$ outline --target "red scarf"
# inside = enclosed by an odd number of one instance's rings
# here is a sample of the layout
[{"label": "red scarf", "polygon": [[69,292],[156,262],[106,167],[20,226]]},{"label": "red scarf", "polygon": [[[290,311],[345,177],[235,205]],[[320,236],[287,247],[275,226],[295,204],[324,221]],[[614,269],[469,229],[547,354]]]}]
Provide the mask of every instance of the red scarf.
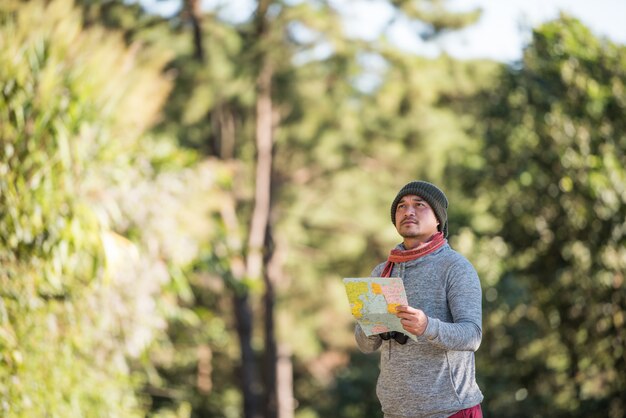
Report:
[{"label": "red scarf", "polygon": [[433,235],[430,240],[413,249],[409,250],[393,249],[390,253],[383,271],[382,277],[390,277],[394,264],[400,262],[405,262],[417,259],[433,252],[442,247],[447,241],[444,237],[441,231]]}]

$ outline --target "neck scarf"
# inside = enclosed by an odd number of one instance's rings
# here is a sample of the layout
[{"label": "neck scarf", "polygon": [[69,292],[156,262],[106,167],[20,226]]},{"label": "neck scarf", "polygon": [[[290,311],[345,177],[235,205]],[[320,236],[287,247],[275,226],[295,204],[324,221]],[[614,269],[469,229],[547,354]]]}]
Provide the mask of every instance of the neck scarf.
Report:
[{"label": "neck scarf", "polygon": [[429,241],[422,243],[416,248],[410,250],[392,249],[383,270],[382,277],[390,277],[394,264],[400,262],[405,262],[417,259],[431,253],[440,248],[448,242],[444,237],[441,231],[432,236]]}]

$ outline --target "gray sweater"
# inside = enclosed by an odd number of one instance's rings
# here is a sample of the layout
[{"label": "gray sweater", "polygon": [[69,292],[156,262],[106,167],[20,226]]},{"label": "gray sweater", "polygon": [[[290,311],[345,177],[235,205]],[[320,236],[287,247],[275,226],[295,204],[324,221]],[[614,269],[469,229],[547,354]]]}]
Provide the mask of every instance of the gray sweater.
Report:
[{"label": "gray sweater", "polygon": [[[479,347],[482,336],[481,288],[479,279],[475,270],[467,259],[446,245],[432,253],[412,261],[395,264],[391,276],[403,278],[409,305],[423,310],[428,317],[428,325],[423,335],[416,342],[410,339],[404,346],[391,339],[385,342],[377,335],[367,337],[357,324],[355,334],[358,347],[364,353],[374,352],[382,345],[379,376],[376,390],[385,418],[432,418],[447,417],[460,410],[479,404],[484,399],[475,379],[475,364],[474,353]],[[372,270],[371,277],[379,277],[382,273],[385,263],[381,263]]]}]

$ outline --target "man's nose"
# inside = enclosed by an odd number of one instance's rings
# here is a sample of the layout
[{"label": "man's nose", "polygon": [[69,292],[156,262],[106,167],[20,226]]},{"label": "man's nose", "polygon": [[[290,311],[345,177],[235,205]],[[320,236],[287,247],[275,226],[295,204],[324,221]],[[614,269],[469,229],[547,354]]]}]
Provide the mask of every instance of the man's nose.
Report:
[{"label": "man's nose", "polygon": [[406,211],[405,212],[405,217],[407,217],[415,215],[416,211],[417,210],[413,207],[407,207]]}]

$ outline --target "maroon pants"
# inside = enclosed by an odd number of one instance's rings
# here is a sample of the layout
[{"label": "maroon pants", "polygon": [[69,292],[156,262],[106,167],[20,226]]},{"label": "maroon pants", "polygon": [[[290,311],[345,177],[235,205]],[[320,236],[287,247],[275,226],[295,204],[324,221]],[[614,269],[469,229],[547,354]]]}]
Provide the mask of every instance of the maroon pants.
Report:
[{"label": "maroon pants", "polygon": [[481,408],[480,404],[479,404],[472,407],[465,409],[459,411],[449,417],[450,418],[481,418],[483,417]]}]

